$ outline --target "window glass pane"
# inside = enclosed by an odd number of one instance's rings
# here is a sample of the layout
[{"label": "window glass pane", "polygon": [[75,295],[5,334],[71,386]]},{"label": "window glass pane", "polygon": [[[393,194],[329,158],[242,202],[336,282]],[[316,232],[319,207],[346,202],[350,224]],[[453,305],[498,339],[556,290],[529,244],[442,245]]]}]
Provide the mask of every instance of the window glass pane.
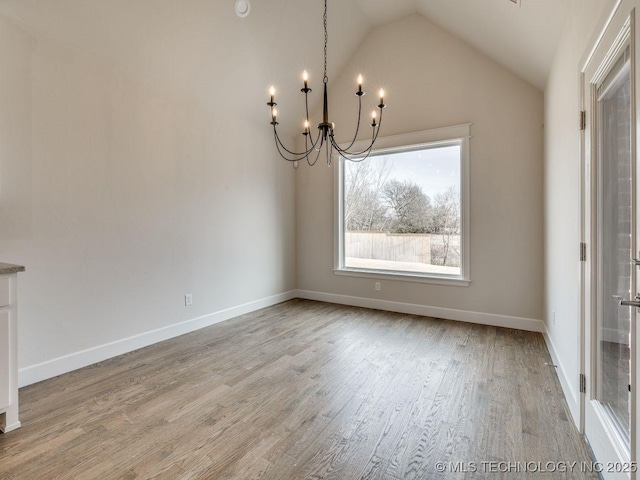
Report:
[{"label": "window glass pane", "polygon": [[635,256],[632,242],[633,224],[632,170],[633,158],[631,137],[632,107],[631,68],[627,50],[613,67],[603,82],[604,88],[599,88],[600,96],[597,103],[600,164],[600,196],[598,218],[601,231],[600,279],[600,307],[597,320],[597,397],[628,447],[630,440],[630,347],[631,309],[620,307],[617,298],[633,298],[632,283],[633,267],[629,260]]},{"label": "window glass pane", "polygon": [[344,264],[345,268],[392,271],[461,277],[461,144],[456,142],[429,148],[377,155],[360,162],[344,162]]}]

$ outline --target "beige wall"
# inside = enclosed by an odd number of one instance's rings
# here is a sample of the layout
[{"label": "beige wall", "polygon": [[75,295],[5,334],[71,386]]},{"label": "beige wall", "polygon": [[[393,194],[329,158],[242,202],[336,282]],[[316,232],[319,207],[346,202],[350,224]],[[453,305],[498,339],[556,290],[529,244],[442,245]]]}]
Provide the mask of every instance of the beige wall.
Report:
[{"label": "beige wall", "polygon": [[580,180],[580,133],[576,123],[580,106],[579,76],[581,60],[586,54],[595,33],[605,25],[603,15],[608,15],[616,0],[573,0],[567,24],[556,55],[545,92],[545,178],[544,191],[545,213],[545,319],[549,344],[559,366],[559,375],[575,421],[579,419],[578,391],[579,359],[579,298],[580,292],[578,251],[580,239],[580,200],[579,196]]},{"label": "beige wall", "polygon": [[[92,54],[26,32],[0,16],[0,260],[26,265],[28,271],[20,276],[20,368],[26,369],[115,342],[295,289],[294,172],[276,158],[269,126],[256,120],[257,113],[240,101],[245,85],[230,85],[227,76],[209,86],[216,99],[205,103],[189,96],[187,82],[177,88],[158,76],[142,74]],[[236,61],[250,63],[251,52],[238,51]],[[185,293],[193,293],[193,307],[184,307]],[[264,102],[256,103],[255,110],[264,111]],[[258,78],[252,88],[262,93]],[[251,131],[251,142],[246,142],[246,132]]]},{"label": "beige wall", "polygon": [[362,44],[341,76],[331,83],[331,116],[345,140],[352,131],[355,108],[353,91],[357,74],[362,71],[369,94],[364,100],[374,101],[379,85],[387,90],[383,135],[392,135],[471,122],[470,164],[471,236],[471,285],[467,288],[382,280],[382,292],[374,292],[374,279],[337,276],[333,273],[333,242],[334,170],[320,164],[312,169],[302,164],[297,173],[297,202],[298,288],[303,290],[368,298],[538,320],[542,319],[543,281],[542,187],[543,105],[542,93],[467,45],[417,14],[374,29]]},{"label": "beige wall", "polygon": [[[529,319],[542,319],[542,97],[539,91],[420,16],[416,15],[373,29],[339,77],[331,73],[332,120],[348,129],[353,123],[354,76],[364,73],[369,102],[380,84],[388,91],[383,136],[471,122],[471,284],[469,288],[382,281],[382,292],[374,292],[373,280],[334,276],[333,271],[333,170],[320,165],[296,170],[277,158],[263,121],[265,78],[239,77],[244,64],[254,74],[269,62],[254,53],[251,42],[260,42],[260,35],[246,35],[252,28],[228,29],[227,43],[240,45],[231,56],[228,49],[216,49],[214,60],[223,55],[228,69],[219,75],[207,56],[205,77],[198,67],[209,51],[206,41],[188,59],[178,58],[190,67],[171,74],[172,55],[184,55],[180,49],[157,51],[167,69],[155,68],[143,50],[127,50],[126,69],[119,66],[116,47],[96,54],[77,48],[80,43],[66,38],[60,43],[0,19],[0,260],[27,265],[28,271],[20,277],[20,367],[34,366],[294,289],[347,295]],[[183,294],[194,294],[194,306],[185,308]],[[270,66],[266,76],[275,78],[283,73]]]}]

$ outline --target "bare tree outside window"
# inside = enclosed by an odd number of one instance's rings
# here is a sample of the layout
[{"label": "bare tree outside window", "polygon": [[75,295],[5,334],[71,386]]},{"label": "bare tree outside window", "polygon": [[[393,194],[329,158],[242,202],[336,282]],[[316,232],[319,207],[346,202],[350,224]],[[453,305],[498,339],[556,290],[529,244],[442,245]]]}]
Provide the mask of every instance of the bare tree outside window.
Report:
[{"label": "bare tree outside window", "polygon": [[460,146],[455,144],[421,150],[373,156],[359,163],[346,162],[344,172],[344,232],[345,267],[456,275],[460,274],[461,258]]},{"label": "bare tree outside window", "polygon": [[460,194],[454,187],[450,187],[447,191],[435,195],[430,232],[434,234],[440,233],[442,240],[442,244],[441,251],[437,252],[434,259],[434,253],[432,250],[432,259],[436,264],[447,265],[451,263],[451,258],[454,258],[453,262],[458,262],[457,266],[459,266],[460,252],[459,243],[459,239],[461,227],[460,208]]},{"label": "bare tree outside window", "polygon": [[370,231],[384,229],[384,208],[378,193],[389,178],[393,165],[384,157],[382,161],[351,163],[345,171],[345,224],[348,230]]},{"label": "bare tree outside window", "polygon": [[419,185],[409,180],[400,181],[396,179],[391,179],[384,184],[380,193],[384,202],[388,208],[387,212],[391,218],[390,230],[394,233],[427,233],[430,218],[430,214],[432,210],[431,204],[431,200],[428,195],[424,193]]}]

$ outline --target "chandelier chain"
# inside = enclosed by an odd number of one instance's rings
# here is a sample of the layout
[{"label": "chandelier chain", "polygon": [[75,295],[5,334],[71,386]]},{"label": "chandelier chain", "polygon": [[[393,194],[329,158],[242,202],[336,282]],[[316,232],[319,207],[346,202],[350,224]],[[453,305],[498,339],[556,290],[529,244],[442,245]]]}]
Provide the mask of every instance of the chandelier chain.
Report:
[{"label": "chandelier chain", "polygon": [[324,5],[324,76],[323,81],[325,84],[328,82],[327,69],[327,46],[328,42],[327,19],[327,0],[325,0]]}]

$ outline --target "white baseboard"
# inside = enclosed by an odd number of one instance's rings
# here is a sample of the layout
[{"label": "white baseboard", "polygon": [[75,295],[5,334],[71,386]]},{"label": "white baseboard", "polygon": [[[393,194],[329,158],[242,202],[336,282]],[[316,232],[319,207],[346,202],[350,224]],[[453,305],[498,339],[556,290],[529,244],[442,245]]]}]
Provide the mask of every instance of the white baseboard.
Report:
[{"label": "white baseboard", "polygon": [[199,317],[119,340],[87,349],[24,368],[19,369],[19,388],[63,374],[141,348],[200,329],[250,312],[296,298],[296,291],[291,291],[247,303]]},{"label": "white baseboard", "polygon": [[580,411],[579,398],[574,387],[577,383],[578,379],[575,377],[573,382],[569,380],[567,372],[562,363],[556,349],[546,328],[543,333],[543,334],[547,348],[552,358],[553,363],[557,366],[556,371],[572,417],[576,425],[580,430]]},{"label": "white baseboard", "polygon": [[570,382],[566,370],[560,361],[553,343],[550,338],[543,321],[532,319],[437,307],[350,296],[313,291],[297,290],[295,295],[300,298],[339,304],[433,317],[494,326],[518,329],[542,333],[554,364],[557,365],[557,373],[573,419],[579,429],[580,415],[579,400],[574,388],[575,382]]},{"label": "white baseboard", "polygon": [[538,332],[544,332],[544,324],[541,320],[469,311],[391,301],[367,298],[304,290],[297,290],[296,295],[300,298],[338,304],[383,310],[466,322],[501,327]]},{"label": "white baseboard", "polygon": [[294,290],[216,312],[203,316],[77,352],[34,365],[19,369],[19,386],[22,387],[88,366],[101,361],[218,323],[253,311],[296,298],[300,298],[361,307],[461,321],[480,324],[539,332],[544,332],[544,323],[540,320],[468,311],[382,300],[303,290]]}]

